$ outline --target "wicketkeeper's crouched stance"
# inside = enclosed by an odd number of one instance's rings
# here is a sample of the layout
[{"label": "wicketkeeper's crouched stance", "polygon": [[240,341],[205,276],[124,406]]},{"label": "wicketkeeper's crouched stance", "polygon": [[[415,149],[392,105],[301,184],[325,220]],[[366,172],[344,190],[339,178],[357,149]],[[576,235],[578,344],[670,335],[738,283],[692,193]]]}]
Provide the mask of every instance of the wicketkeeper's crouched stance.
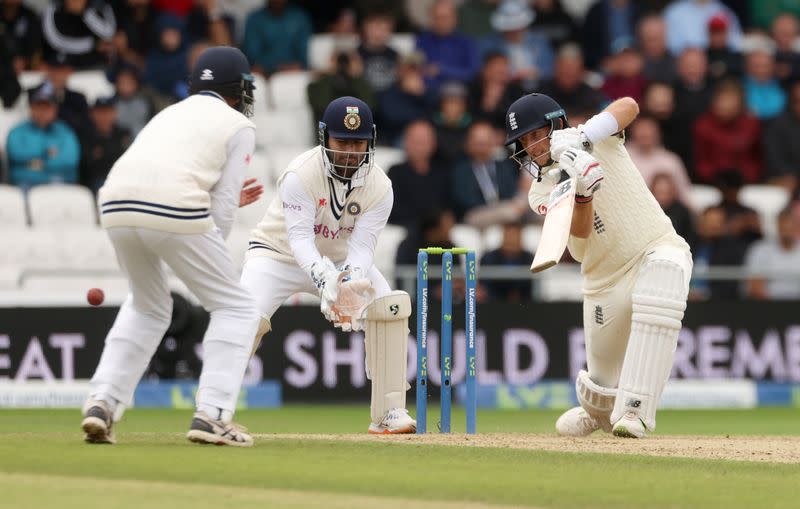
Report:
[{"label": "wicketkeeper's crouched stance", "polygon": [[556,427],[560,434],[583,437],[601,428],[618,436],[641,438],[656,427],[656,408],[670,373],[687,299],[692,263],[688,245],[676,232],[647,187],[624,147],[623,131],[638,114],[638,105],[630,98],[620,99],[582,125],[570,129],[564,110],[551,98],[542,94],[529,94],[512,103],[506,118],[507,144],[513,146],[515,159],[536,177],[529,194],[529,202],[534,211],[546,215],[550,192],[563,176],[576,179],[576,194],[568,247],[573,257],[581,262],[584,279],[584,323],[588,371],[581,371],[577,377],[576,390],[580,406],[569,410],[558,419]]},{"label": "wicketkeeper's crouched stance", "polygon": [[382,170],[374,165],[375,128],[371,111],[365,102],[352,97],[342,97],[331,102],[324,113],[319,129],[320,146],[310,149],[293,160],[278,179],[278,194],[270,205],[264,218],[253,231],[241,279],[242,285],[254,295],[261,318],[256,343],[271,329],[270,318],[290,295],[300,292],[320,295],[322,314],[342,330],[365,330],[367,376],[372,382],[371,421],[369,433],[414,433],[417,424],[406,412],[408,318],[412,312],[408,293],[392,290],[373,262],[376,241],[388,219],[393,203],[391,182]]}]

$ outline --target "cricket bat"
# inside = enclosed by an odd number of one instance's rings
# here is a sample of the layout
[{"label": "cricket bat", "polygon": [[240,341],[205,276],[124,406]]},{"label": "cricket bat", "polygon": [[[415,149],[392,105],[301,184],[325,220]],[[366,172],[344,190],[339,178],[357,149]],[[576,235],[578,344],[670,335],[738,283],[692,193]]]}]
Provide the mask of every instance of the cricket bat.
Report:
[{"label": "cricket bat", "polygon": [[550,194],[541,237],[530,270],[535,273],[545,270],[557,264],[561,258],[566,248],[570,232],[576,192],[576,178],[572,177],[556,185]]}]

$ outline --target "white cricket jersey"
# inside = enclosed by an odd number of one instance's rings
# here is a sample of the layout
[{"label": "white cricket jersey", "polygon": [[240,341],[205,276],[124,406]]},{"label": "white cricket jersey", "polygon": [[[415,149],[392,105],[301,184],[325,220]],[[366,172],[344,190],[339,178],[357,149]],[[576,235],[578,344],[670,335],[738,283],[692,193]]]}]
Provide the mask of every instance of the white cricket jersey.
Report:
[{"label": "white cricket jersey", "polygon": [[[176,233],[205,233],[214,226],[211,210],[211,191],[218,182],[229,155],[229,140],[244,129],[255,129],[255,125],[218,96],[206,95],[193,95],[169,107],[158,114],[145,126],[125,153],[116,161],[98,195],[102,226],[106,228],[118,226],[142,227]],[[252,152],[252,147],[245,146],[243,152]]]},{"label": "white cricket jersey", "polygon": [[[624,146],[624,138],[620,135],[610,137],[595,143],[592,153],[604,170],[604,179],[592,202],[594,213],[593,229],[587,239],[569,236],[568,248],[572,256],[581,263],[584,277],[584,292],[589,293],[605,288],[616,281],[629,270],[655,245],[669,243],[689,250],[688,245],[675,231],[670,220],[664,213],[645,183],[640,173],[631,160]],[[546,203],[546,197],[554,184],[554,178],[561,171],[551,171],[552,176],[532,185],[528,198],[535,212],[542,202]]]},{"label": "white cricket jersey", "polygon": [[[267,256],[283,262],[296,263],[308,271],[310,264],[324,255],[338,265],[350,261],[367,271],[371,265],[374,246],[378,234],[386,223],[392,204],[391,182],[382,169],[375,165],[365,178],[363,185],[355,186],[336,180],[329,175],[323,163],[321,147],[317,146],[305,152],[293,160],[277,181],[279,192],[270,204],[263,219],[252,232],[246,259],[256,256]],[[364,253],[356,258],[350,251],[362,246]],[[297,226],[304,230],[291,237],[288,230]],[[309,244],[303,244],[303,239],[309,239]],[[287,215],[292,218],[287,224]],[[358,240],[354,246],[352,240]]]}]

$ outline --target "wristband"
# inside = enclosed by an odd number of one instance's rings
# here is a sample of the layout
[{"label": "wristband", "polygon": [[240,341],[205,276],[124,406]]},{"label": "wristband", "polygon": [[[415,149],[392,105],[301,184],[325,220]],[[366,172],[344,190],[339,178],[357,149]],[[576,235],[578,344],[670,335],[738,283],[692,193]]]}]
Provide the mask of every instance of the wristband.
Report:
[{"label": "wristband", "polygon": [[584,124],[582,132],[590,143],[594,144],[619,132],[619,126],[615,117],[609,111],[603,111],[590,119]]}]

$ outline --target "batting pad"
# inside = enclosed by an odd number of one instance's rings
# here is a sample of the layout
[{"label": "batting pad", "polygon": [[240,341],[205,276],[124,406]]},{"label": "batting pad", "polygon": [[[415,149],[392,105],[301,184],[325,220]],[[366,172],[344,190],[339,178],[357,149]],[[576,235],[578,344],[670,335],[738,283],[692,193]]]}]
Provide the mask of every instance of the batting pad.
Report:
[{"label": "batting pad", "polygon": [[368,376],[372,383],[371,410],[371,419],[373,423],[380,424],[389,409],[406,407],[406,392],[409,386],[406,380],[408,330],[408,319],[411,313],[411,304],[409,295],[402,291],[394,291],[388,295],[377,299],[367,308],[365,343]]},{"label": "batting pad", "polygon": [[687,274],[689,261],[673,257],[661,259],[653,256],[642,268],[632,296],[633,309],[631,331],[619,381],[618,395],[610,421],[615,424],[627,411],[636,414],[650,430],[654,430],[656,425],[655,417],[657,405],[670,374],[688,294]]},{"label": "batting pad", "polygon": [[617,393],[616,389],[603,387],[592,381],[587,371],[581,370],[576,380],[576,394],[581,407],[600,424],[603,430],[610,433],[612,429],[610,418],[614,406]]},{"label": "batting pad", "polygon": [[254,340],[253,345],[250,356],[252,358],[255,354],[261,343],[263,336],[271,331],[271,323],[269,319],[263,316],[259,320],[258,328]]}]

